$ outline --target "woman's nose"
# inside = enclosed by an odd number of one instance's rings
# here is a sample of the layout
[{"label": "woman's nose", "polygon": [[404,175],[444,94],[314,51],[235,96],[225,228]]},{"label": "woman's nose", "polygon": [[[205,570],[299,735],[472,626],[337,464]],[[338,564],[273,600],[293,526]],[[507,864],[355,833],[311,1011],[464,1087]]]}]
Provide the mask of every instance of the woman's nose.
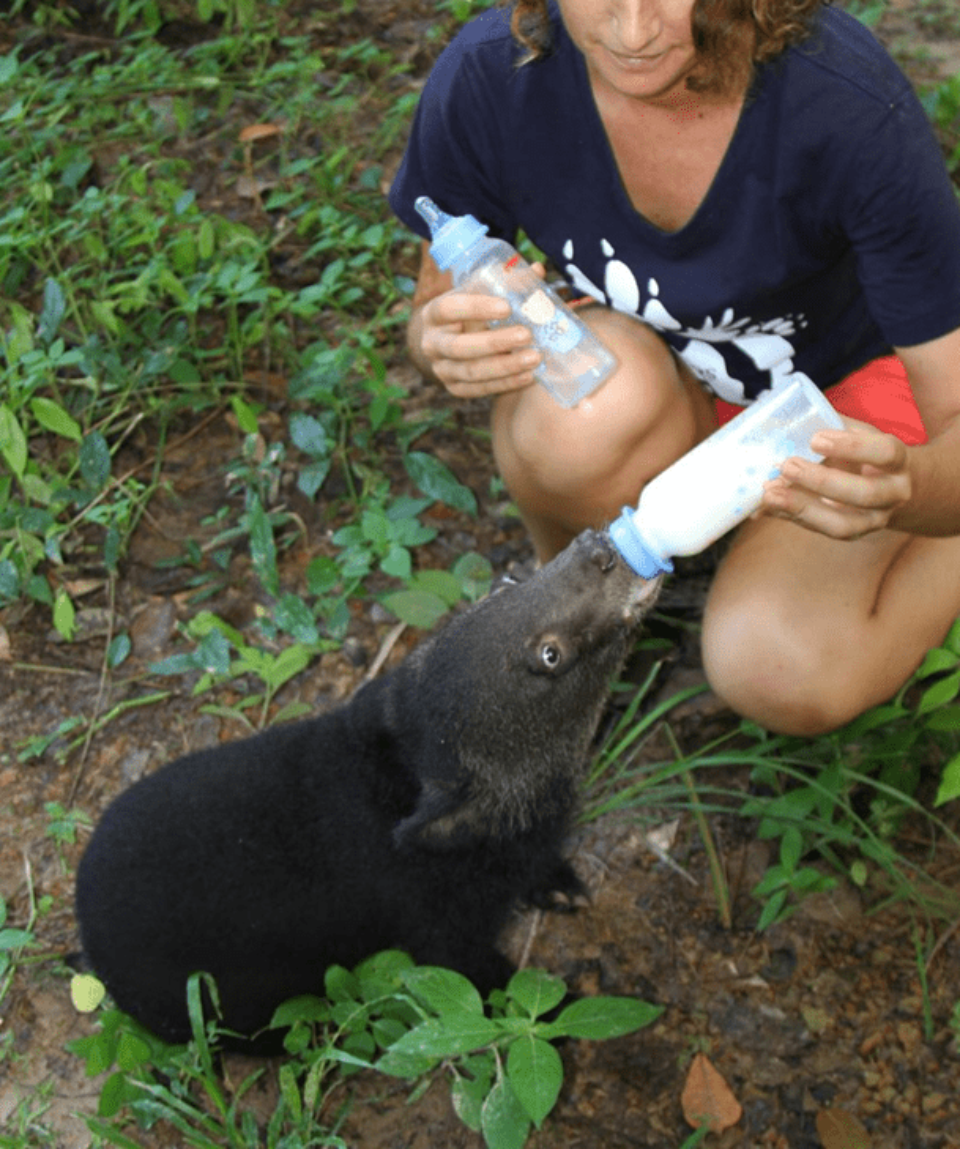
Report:
[{"label": "woman's nose", "polygon": [[614,17],[621,48],[625,54],[638,53],[654,42],[660,30],[659,7],[655,0],[620,0],[615,4]]}]

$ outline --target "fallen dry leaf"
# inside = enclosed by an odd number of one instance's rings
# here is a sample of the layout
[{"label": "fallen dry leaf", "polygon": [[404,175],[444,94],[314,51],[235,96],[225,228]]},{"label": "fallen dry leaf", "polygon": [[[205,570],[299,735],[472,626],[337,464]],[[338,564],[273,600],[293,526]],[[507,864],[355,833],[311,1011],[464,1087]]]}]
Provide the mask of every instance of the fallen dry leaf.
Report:
[{"label": "fallen dry leaf", "polygon": [[268,138],[281,134],[283,130],[283,126],[277,123],[257,123],[248,125],[241,130],[238,137],[240,141],[246,143],[261,139]]},{"label": "fallen dry leaf", "polygon": [[0,625],[0,661],[12,661],[12,652],[11,645],[8,633],[4,626]]},{"label": "fallen dry leaf", "polygon": [[816,1118],[816,1127],[824,1149],[871,1149],[871,1141],[868,1133],[860,1121],[851,1113],[836,1108],[819,1111]]},{"label": "fallen dry leaf", "polygon": [[691,1064],[681,1098],[684,1116],[689,1125],[695,1129],[707,1124],[712,1132],[722,1132],[738,1123],[742,1115],[742,1108],[724,1079],[704,1054],[697,1053]]}]

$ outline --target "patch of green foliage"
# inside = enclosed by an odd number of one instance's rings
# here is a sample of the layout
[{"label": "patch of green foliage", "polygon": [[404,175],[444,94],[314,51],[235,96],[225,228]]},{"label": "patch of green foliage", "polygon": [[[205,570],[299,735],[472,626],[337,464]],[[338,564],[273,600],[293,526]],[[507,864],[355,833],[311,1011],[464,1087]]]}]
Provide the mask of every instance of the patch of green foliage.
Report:
[{"label": "patch of green foliage", "polygon": [[387,951],[365,960],[352,971],[336,966],[326,970],[324,997],[299,997],[278,1007],[270,1027],[285,1029],[284,1045],[288,1057],[279,1069],[279,1101],[264,1130],[240,1102],[264,1070],[259,1068],[228,1094],[216,1071],[211,1048],[219,1031],[215,1019],[203,1018],[202,987],[216,1006],[216,986],[206,974],[192,975],[186,991],[194,1039],[186,1046],[167,1046],[115,1008],[102,1011],[97,1033],[71,1042],[67,1048],[84,1059],[88,1075],[109,1074],[101,1090],[97,1117],[86,1118],[89,1128],[107,1143],[123,1147],[137,1144],[122,1131],[131,1119],[146,1128],[161,1120],[175,1127],[187,1145],[298,1149],[310,1146],[343,1147],[336,1116],[327,1115],[331,1096],[353,1073],[366,1068],[410,1081],[418,1097],[438,1072],[449,1074],[453,1107],[466,1126],[482,1135],[489,1149],[522,1149],[532,1127],[540,1127],[558,1099],[563,1077],[562,1063],[553,1042],[565,1038],[608,1039],[636,1031],[654,1022],[663,1010],[634,998],[591,997],[562,1004],[567,992],[563,981],[537,969],[519,970],[503,990],[493,992],[486,1006],[476,988],[458,972],[434,967],[418,967],[403,952]]},{"label": "patch of green foliage", "polygon": [[[749,722],[685,754],[670,733],[670,710],[707,689],[706,685],[687,688],[637,716],[660,671],[656,663],[598,750],[587,782],[585,819],[625,810],[647,817],[662,817],[664,811],[691,809],[691,778],[697,778],[693,805],[712,814],[733,814],[756,822],[758,838],[778,842],[776,856],[752,893],[761,906],[756,928],[763,929],[790,915],[805,895],[832,889],[842,875],[880,904],[891,898],[906,899],[934,917],[957,912],[957,892],[934,881],[922,865],[897,851],[897,834],[911,817],[923,820],[928,834],[960,848],[960,837],[932,810],[960,796],[960,621],[953,626],[941,646],[929,651],[919,669],[888,704],[871,709],[841,729],[814,739],[773,735]],[[665,727],[676,751],[672,760],[650,760],[643,750],[652,733]],[[749,794],[710,782],[711,774],[748,770]],[[926,797],[920,792],[923,779],[940,781]],[[717,890],[718,905],[729,905],[727,890]],[[714,869],[713,881],[725,882]]]},{"label": "patch of green foliage", "polygon": [[[103,9],[120,39],[80,55],[24,43],[0,59],[0,358],[7,383],[0,406],[0,604],[26,597],[46,606],[63,638],[71,639],[76,624],[68,577],[77,567],[114,576],[155,488],[168,432],[230,403],[247,438],[232,477],[240,517],[224,523],[224,542],[247,541],[264,589],[280,600],[277,627],[310,646],[317,623],[332,638],[342,638],[348,598],[367,592],[366,576],[376,571],[395,581],[387,605],[416,625],[432,625],[460,595],[418,581],[413,554],[431,536],[413,508],[390,499],[385,459],[399,454],[425,496],[473,511],[474,497],[437,460],[411,447],[443,414],[405,420],[383,356],[398,342],[403,316],[395,310],[412,284],[394,269],[414,252],[412,240],[392,218],[382,192],[384,165],[411,116],[417,93],[401,81],[407,67],[369,38],[341,44],[336,13],[316,14],[309,35],[288,27],[279,4],[265,0],[197,0],[196,17],[220,22],[220,33],[183,48],[166,47],[153,35],[177,7],[152,0],[115,0]],[[284,464],[296,469],[299,491],[320,499],[332,470],[343,482],[359,534],[344,526],[335,555],[312,573],[317,589],[299,609],[275,578],[278,539],[295,524],[280,508],[275,480]],[[262,442],[248,380],[270,371],[287,377],[289,402],[284,433],[258,455]],[[240,222],[198,193],[195,161],[225,167],[259,207]],[[160,447],[152,467],[118,473],[120,448],[143,423]],[[41,25],[70,19],[67,7],[19,3]],[[251,122],[275,129],[266,142],[238,140],[238,129]],[[302,275],[276,274],[292,252]],[[450,33],[449,17],[438,15],[436,37]]]}]

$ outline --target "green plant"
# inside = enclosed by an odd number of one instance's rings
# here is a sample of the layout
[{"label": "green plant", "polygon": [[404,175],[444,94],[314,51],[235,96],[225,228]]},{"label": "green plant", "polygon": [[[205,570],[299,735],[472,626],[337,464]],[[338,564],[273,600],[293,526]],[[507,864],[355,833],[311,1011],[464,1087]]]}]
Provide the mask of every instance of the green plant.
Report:
[{"label": "green plant", "polygon": [[477,990],[459,973],[434,967],[417,967],[407,955],[392,950],[363,961],[352,972],[336,965],[325,972],[325,997],[299,997],[278,1007],[270,1027],[283,1029],[288,1060],[279,1068],[280,1100],[264,1131],[240,1103],[263,1069],[248,1076],[230,1095],[217,1077],[211,1047],[218,1031],[215,1018],[204,1017],[204,991],[216,1014],[216,986],[205,974],[192,975],[186,990],[193,1038],[188,1046],[166,1046],[114,1008],[101,1012],[97,1033],[70,1043],[67,1048],[85,1061],[88,1075],[111,1072],[101,1091],[97,1118],[87,1118],[88,1127],[114,1145],[132,1146],[117,1127],[126,1112],[144,1124],[162,1119],[174,1125],[186,1145],[199,1146],[275,1147],[343,1146],[334,1128],[324,1125],[324,1105],[350,1074],[364,1068],[422,1083],[414,1092],[426,1087],[428,1075],[443,1067],[450,1075],[452,1104],[463,1123],[482,1134],[490,1149],[521,1149],[533,1125],[539,1127],[556,1102],[562,1082],[562,1064],[552,1042],[565,1037],[599,1040],[629,1033],[652,1023],[663,1010],[633,998],[586,998],[561,1007],[567,991],[563,981],[537,969],[517,972],[504,990],[493,993],[487,1010]]},{"label": "green plant", "polygon": [[76,844],[77,826],[91,827],[92,823],[90,817],[80,809],[67,810],[59,802],[46,802],[44,806],[45,811],[50,819],[44,835],[51,838],[56,842],[63,872],[67,872],[67,863],[63,846]]},{"label": "green plant", "polygon": [[[220,685],[248,675],[259,681],[262,689],[255,693],[245,695],[233,706],[209,705],[202,708],[205,712],[241,719],[250,729],[260,729],[267,723],[275,693],[286,683],[306,668],[315,655],[332,644],[318,639],[312,643],[295,642],[273,652],[248,643],[240,631],[209,611],[202,610],[186,625],[186,634],[197,643],[192,651],[175,654],[150,667],[153,673],[165,676],[198,673],[199,677],[193,688],[194,697]],[[292,702],[272,716],[272,721],[282,721],[301,716],[307,708],[299,702]],[[247,719],[245,711],[257,709],[255,720]]]},{"label": "green plant", "polygon": [[421,1019],[403,1035],[391,1041],[375,1065],[379,1071],[406,1078],[417,1078],[447,1062],[452,1077],[451,1094],[457,1115],[471,1129],[482,1134],[489,1149],[521,1149],[533,1125],[539,1128],[558,1100],[563,1074],[561,1059],[551,1041],[568,1037],[601,1040],[626,1034],[653,1023],[663,1010],[633,998],[594,997],[576,1000],[560,1009],[567,992],[563,981],[539,969],[517,971],[504,990],[491,994],[489,1015],[478,992],[464,977],[450,970],[411,966],[400,970],[400,979]]},{"label": "green plant", "polygon": [[16,964],[23,949],[36,945],[32,930],[35,918],[35,909],[31,899],[31,912],[27,927],[23,929],[6,926],[8,907],[1,893],[0,896],[0,1002],[2,1002],[13,976]]},{"label": "green plant", "polygon": [[[937,805],[960,795],[960,621],[956,622],[940,647],[930,650],[912,678],[890,702],[865,713],[845,727],[815,740],[774,736],[747,721],[687,755],[678,748],[669,727],[669,711],[706,687],[693,687],[663,701],[638,721],[636,717],[658,674],[659,664],[654,666],[599,749],[587,781],[586,818],[619,810],[644,811],[692,810],[701,820],[706,813],[736,815],[756,821],[757,837],[778,842],[776,859],[752,892],[762,906],[758,924],[762,929],[792,913],[804,895],[832,888],[839,873],[881,898],[891,896],[911,899],[937,914],[956,908],[956,892],[938,884],[897,850],[897,835],[907,817],[923,818],[931,831],[957,843],[957,835],[916,796],[924,771],[941,770]],[[644,744],[663,719],[675,748],[672,761],[645,760]],[[747,773],[752,793],[709,782],[712,773],[735,770]],[[722,876],[715,874],[719,903],[723,907]],[[701,829],[709,855],[709,834]]]}]

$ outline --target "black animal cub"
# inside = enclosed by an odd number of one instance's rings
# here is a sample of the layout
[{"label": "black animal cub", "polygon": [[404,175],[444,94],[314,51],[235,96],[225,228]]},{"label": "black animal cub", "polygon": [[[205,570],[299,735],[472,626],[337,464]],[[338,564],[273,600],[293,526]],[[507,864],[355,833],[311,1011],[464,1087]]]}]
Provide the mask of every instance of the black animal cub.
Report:
[{"label": "black animal cub", "polygon": [[631,633],[656,596],[657,584],[637,579],[601,533],[587,532],[529,581],[495,593],[419,646],[397,669],[366,686],[342,707],[313,720],[273,728],[253,738],[187,755],[136,784],[108,807],[83,857],[77,877],[77,909],[85,954],[119,1006],[167,1041],[189,1038],[184,984],[192,971],[208,971],[218,981],[226,1028],[251,1036],[267,1025],[276,1006],[291,995],[322,991],[324,969],[331,963],[348,965],[389,946],[405,949],[416,961],[459,969],[485,993],[506,980],[512,968],[494,944],[513,905],[575,880],[560,852],[577,800],[581,770],[611,679],[626,654]]}]

